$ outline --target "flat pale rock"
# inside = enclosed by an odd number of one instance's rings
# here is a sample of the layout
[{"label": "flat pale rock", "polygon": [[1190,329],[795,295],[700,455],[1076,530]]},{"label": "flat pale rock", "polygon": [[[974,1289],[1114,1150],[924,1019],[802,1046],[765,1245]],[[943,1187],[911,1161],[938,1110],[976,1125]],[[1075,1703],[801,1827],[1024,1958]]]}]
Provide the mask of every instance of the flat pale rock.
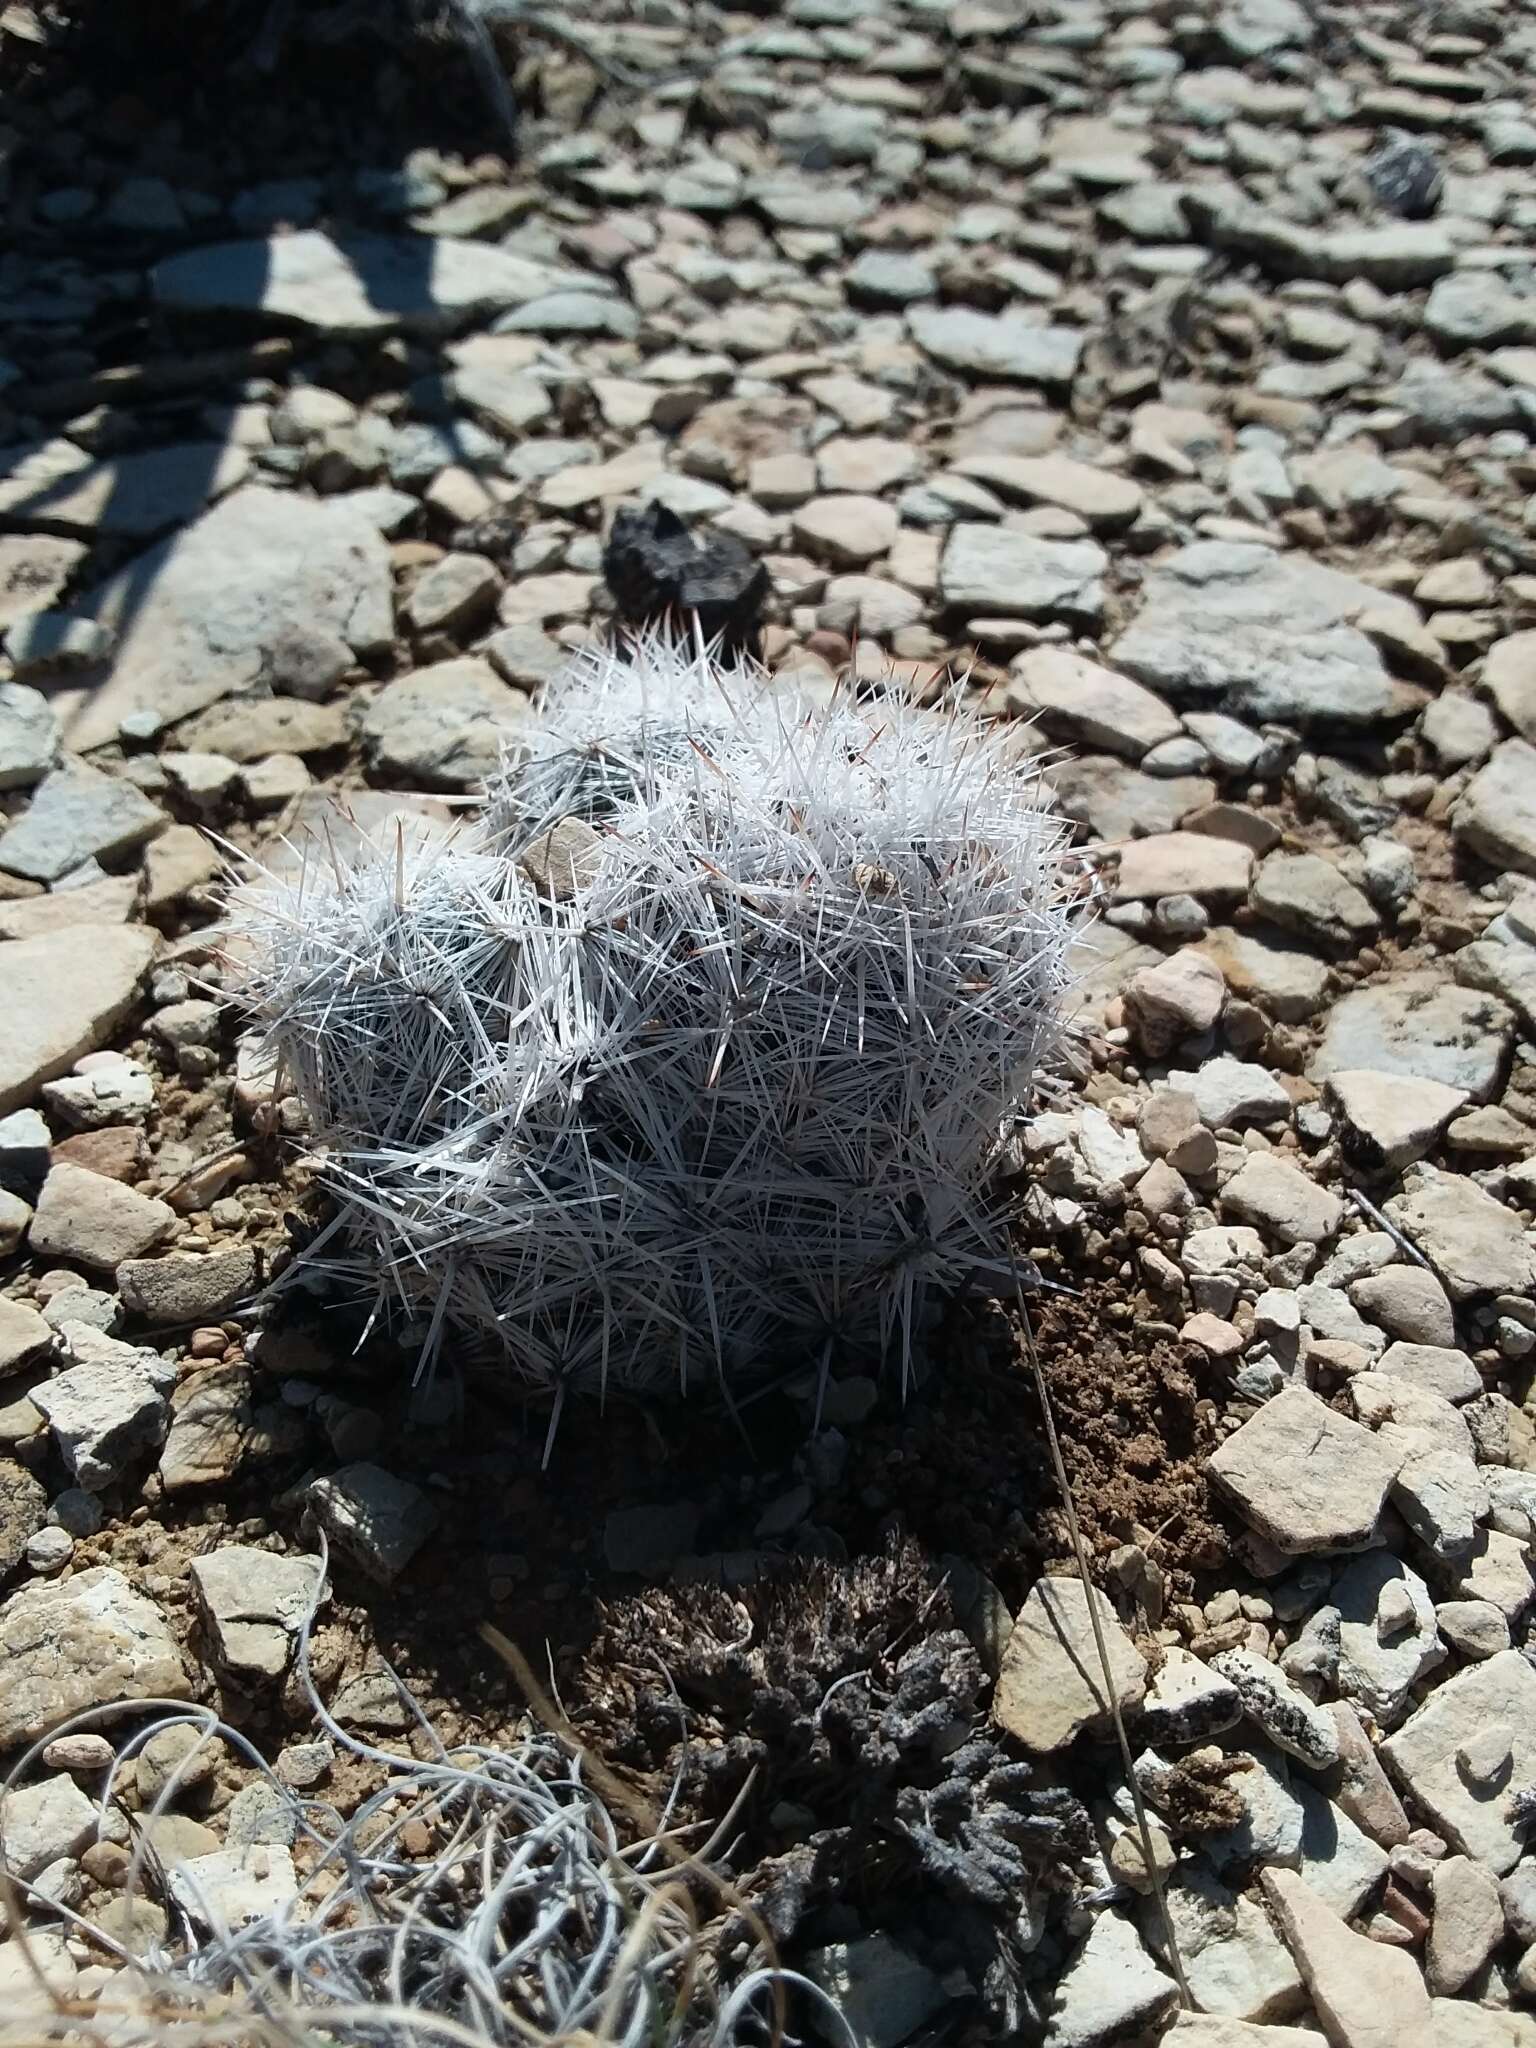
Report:
[{"label": "flat pale rock", "polygon": [[[451,375],[452,392],[457,401],[485,424],[508,435],[520,435],[549,418],[554,408],[549,388],[543,382],[519,369],[490,360],[478,360],[473,357],[461,358]],[[649,387],[638,386],[646,404],[631,424],[642,425],[649,419],[656,395]],[[497,337],[481,337],[490,342]]]},{"label": "flat pale rock", "polygon": [[60,742],[60,723],[51,703],[40,691],[22,683],[12,681],[0,683],[0,791],[31,788],[56,761]]},{"label": "flat pale rock", "polygon": [[[99,926],[128,924],[140,902],[139,875],[132,873],[125,875],[106,875],[103,880],[0,904],[0,940],[31,940],[71,931],[83,925]],[[146,860],[157,842],[152,839],[144,850]]]},{"label": "flat pale rock", "polygon": [[1136,759],[1161,742],[1179,735],[1182,723],[1163,701],[1144,687],[1069,649],[1048,646],[1029,649],[1012,662],[1008,698],[1010,708],[1037,714],[1047,733]]},{"label": "flat pale rock", "polygon": [[660,443],[640,443],[601,463],[575,464],[557,471],[538,487],[539,504],[546,510],[565,511],[637,492],[665,470],[665,452]]},{"label": "flat pale rock", "polygon": [[1426,1955],[1428,1985],[1433,1993],[1448,1997],[1462,1990],[1506,1935],[1498,1882],[1490,1871],[1466,1856],[1450,1856],[1432,1866],[1433,1917]]},{"label": "flat pale rock", "polygon": [[1345,1126],[1344,1142],[1352,1162],[1369,1170],[1402,1168],[1434,1149],[1451,1118],[1468,1102],[1467,1090],[1434,1079],[1359,1069],[1340,1069],[1326,1074],[1324,1096],[1333,1104]]},{"label": "flat pale rock", "polygon": [[374,1580],[388,1585],[398,1577],[437,1527],[439,1514],[427,1493],[371,1463],[358,1461],[312,1483],[308,1496],[313,1512],[333,1542]]},{"label": "flat pale rock", "polygon": [[1221,926],[1200,942],[1200,950],[1217,965],[1233,993],[1251,1000],[1281,1022],[1299,1022],[1315,1014],[1323,1006],[1329,983],[1329,967],[1313,952],[1290,943],[1277,931],[1249,932]]},{"label": "flat pale rock", "polygon": [[1046,2021],[1044,2048],[1098,2048],[1119,2040],[1154,2038],[1158,2023],[1167,2017],[1179,2000],[1177,1986],[1149,1956],[1131,1922],[1112,1910],[1101,1911],[1087,1937],[1059,1979]]},{"label": "flat pale rock", "polygon": [[384,651],[394,643],[388,550],[376,526],[346,498],[319,500],[252,486],[238,492],[95,589],[77,607],[118,632],[119,652],[104,680],[89,691],[56,692],[54,701],[65,705],[67,744],[82,751],[111,742],[130,713],[150,713],[165,727],[227,696],[259,687],[273,655],[295,618],[342,641],[359,657]]},{"label": "flat pale rock", "polygon": [[[1447,1589],[1462,1598],[1485,1600],[1503,1613],[1513,1629],[1520,1625],[1536,1597],[1536,1583],[1529,1564],[1526,1537],[1509,1535],[1493,1527],[1476,1528],[1470,1549],[1445,1565]],[[1522,1503],[1519,1512],[1528,1512]]]},{"label": "flat pale rock", "polygon": [[0,520],[64,533],[145,539],[196,517],[211,499],[221,496],[243,481],[251,467],[249,453],[241,446],[219,442],[183,443],[97,460],[85,456],[73,442],[60,439],[19,451],[8,451],[0,476]]},{"label": "flat pale rock", "polygon": [[1388,1851],[1358,1826],[1341,1804],[1337,1804],[1300,1776],[1293,1783],[1304,1810],[1300,1872],[1328,1906],[1348,1918],[1357,1913],[1377,1890],[1388,1867]]},{"label": "flat pale rock", "polygon": [[[1474,1460],[1436,1441],[1410,1448],[1395,1479],[1391,1498],[1408,1525],[1432,1555],[1450,1570],[1462,1569],[1470,1562],[1478,1536],[1478,1523],[1490,1513],[1489,1488]],[[1528,1598],[1530,1582],[1527,1574],[1523,1591]]]},{"label": "flat pale rock", "polygon": [[1261,1872],[1261,1882],[1278,1930],[1294,1957],[1334,2048],[1429,2048],[1430,2001],[1415,1961],[1401,1950],[1384,1946],[1354,1932],[1295,1871],[1270,1867]]},{"label": "flat pale rock", "polygon": [[1385,607],[1414,627],[1419,623],[1415,608],[1323,564],[1254,544],[1201,539],[1186,546],[1146,575],[1140,609],[1109,651],[1113,663],[1178,705],[1206,703],[1251,722],[1277,721],[1304,727],[1361,728],[1403,706],[1404,698],[1373,641],[1352,622],[1360,613]]},{"label": "flat pale rock", "polygon": [[972,616],[999,616],[1005,618],[1065,617],[1092,624],[1102,616],[1104,599],[1102,578],[1109,562],[1102,548],[1090,541],[1054,541],[976,521],[962,520],[952,526],[940,560],[939,595],[943,607]]},{"label": "flat pale rock", "polygon": [[1450,983],[1440,971],[1395,977],[1390,983],[1351,992],[1329,1010],[1320,1044],[1307,1069],[1309,1079],[1322,1082],[1335,1074],[1362,1071],[1416,1081],[1430,1080],[1461,1091],[1474,1102],[1487,1102],[1501,1081],[1516,1019],[1506,1005],[1494,997]]},{"label": "flat pale rock", "polygon": [[0,1689],[0,1751],[29,1742],[89,1707],[154,1697],[189,1698],[190,1684],[165,1614],[114,1569],[100,1566],[77,1574],[65,1582],[33,1581],[10,1593],[0,1609],[0,1663],[6,1682]]},{"label": "flat pale rock", "polygon": [[239,764],[254,763],[274,754],[303,756],[335,750],[347,743],[348,725],[340,705],[309,702],[299,698],[235,696],[225,699],[177,726],[176,739],[182,748],[219,755]]},{"label": "flat pale rock", "polygon": [[6,992],[6,1024],[0,1035],[0,1115],[30,1103],[43,1083],[68,1071],[78,1059],[102,1046],[133,1003],[160,941],[155,933],[144,926],[79,926],[38,937],[0,943],[0,985]]},{"label": "flat pale rock", "polygon": [[417,669],[386,684],[365,712],[361,735],[375,770],[402,779],[407,786],[462,790],[482,781],[495,770],[505,749],[515,747],[533,719],[527,696],[503,682],[487,662],[468,656]]},{"label": "flat pale rock", "polygon": [[100,1270],[112,1270],[125,1260],[141,1257],[168,1234],[177,1219],[167,1204],[92,1170],[61,1159],[53,1165],[39,1196],[30,1233],[32,1249],[37,1255],[75,1261]]},{"label": "flat pale rock", "polygon": [[[1525,1840],[1510,1811],[1509,1790],[1536,1781],[1536,1671],[1518,1651],[1510,1648],[1462,1671],[1432,1689],[1423,1705],[1380,1747],[1390,1773],[1455,1847],[1501,1875],[1511,1870],[1524,1852]],[[1508,1743],[1510,1764],[1490,1782],[1468,1768],[1462,1752],[1490,1735]]]},{"label": "flat pale rock", "polygon": [[1432,1998],[1428,2040],[1412,2042],[1411,2048],[1536,2048],[1536,2017],[1525,2013],[1482,2006],[1462,1997],[1454,1999]]},{"label": "flat pale rock", "polygon": [[916,450],[904,441],[875,436],[836,436],[818,446],[815,459],[820,487],[830,492],[880,493],[919,474],[921,467]]},{"label": "flat pale rock", "polygon": [[1337,1233],[1344,1214],[1343,1199],[1314,1182],[1305,1172],[1275,1152],[1253,1152],[1221,1189],[1222,1209],[1290,1244],[1324,1243]]},{"label": "flat pale rock", "polygon": [[1125,759],[1105,753],[1072,754],[1045,765],[1045,777],[1065,815],[1083,826],[1094,840],[1110,845],[1145,834],[1176,830],[1188,815],[1211,801],[1216,785],[1206,776],[1155,777]]},{"label": "flat pale rock", "polygon": [[592,287],[581,274],[523,257],[480,241],[425,235],[331,237],[315,229],[267,238],[216,244],[166,257],[151,270],[151,288],[159,304],[178,311],[262,315],[336,334],[363,334],[393,330],[442,331],[466,324],[471,318],[520,306],[561,287]]},{"label": "flat pale rock", "polygon": [[[1436,1394],[1451,1402],[1465,1402],[1476,1398],[1483,1393],[1483,1380],[1467,1353],[1453,1347],[1414,1342],[1396,1341],[1388,1347],[1372,1368],[1377,1373],[1404,1380],[1418,1389]],[[1366,1280],[1351,1292],[1357,1296],[1371,1284]]]},{"label": "flat pale rock", "polygon": [[1253,1280],[1262,1271],[1266,1257],[1264,1242],[1258,1232],[1249,1226],[1206,1227],[1189,1233],[1182,1246],[1182,1262],[1188,1274],[1230,1273]]},{"label": "flat pale rock", "polygon": [[1524,738],[1505,740],[1468,784],[1452,811],[1452,826],[1458,840],[1496,867],[1513,869],[1536,877],[1536,747]]},{"label": "flat pale rock", "polygon": [[1107,1695],[1088,1604],[1090,1595],[1077,1578],[1045,1577],[1035,1583],[1018,1615],[1006,1646],[993,1704],[993,1720],[1027,1748],[1043,1754],[1067,1747],[1081,1731],[1107,1725],[1114,1702],[1127,1712],[1141,1701],[1147,1682],[1147,1662],[1126,1635],[1109,1600],[1094,1588],[1090,1594],[1105,1636],[1114,1695]]},{"label": "flat pale rock", "polygon": [[[1442,227],[1436,222],[1397,221],[1381,226],[1320,231],[1268,210],[1230,189],[1191,190],[1185,209],[1203,241],[1252,256],[1280,274],[1341,284],[1361,277],[1385,290],[1399,290],[1430,283],[1454,269],[1455,247]],[[1223,9],[1223,20],[1232,21],[1237,10]]]},{"label": "flat pale rock", "polygon": [[30,1363],[52,1345],[53,1329],[32,1306],[0,1295],[0,1379]]},{"label": "flat pale rock", "polygon": [[259,1284],[260,1268],[254,1247],[242,1245],[197,1256],[173,1254],[155,1259],[130,1259],[121,1264],[115,1278],[124,1303],[131,1313],[156,1326],[218,1322]]},{"label": "flat pale rock", "polygon": [[1409,1187],[1386,1204],[1386,1213],[1426,1258],[1454,1302],[1464,1302],[1483,1294],[1527,1292],[1536,1285],[1536,1257],[1517,1215],[1467,1177],[1421,1165]]},{"label": "flat pale rock", "polygon": [[1328,945],[1346,947],[1363,943],[1378,931],[1380,920],[1368,899],[1330,862],[1316,855],[1274,852],[1262,861],[1254,878],[1251,898],[1253,910],[1277,925]]},{"label": "flat pale rock", "polygon": [[61,593],[88,550],[82,541],[30,533],[0,536],[0,630],[28,615],[48,608]]},{"label": "flat pale rock", "polygon": [[156,1447],[164,1435],[169,1413],[167,1404],[143,1374],[117,1359],[75,1364],[33,1390],[32,1400],[48,1419],[62,1458],[75,1483],[88,1492],[98,1493],[113,1485],[142,1454]]},{"label": "flat pale rock", "polygon": [[1245,895],[1253,872],[1253,855],[1240,843],[1191,832],[1171,832],[1133,841],[1121,850],[1119,873],[1112,890],[1116,902],[1153,899],[1174,895],[1188,895],[1200,900],[1228,900]]},{"label": "flat pale rock", "polygon": [[1206,1467],[1251,1526],[1287,1556],[1364,1549],[1372,1540],[1398,1463],[1369,1430],[1332,1410],[1314,1394],[1302,1388],[1288,1388],[1271,1399],[1216,1450]]},{"label": "flat pale rock", "polygon": [[1113,531],[1133,523],[1141,510],[1142,491],[1134,481],[1111,471],[1055,454],[1034,457],[1004,454],[963,457],[955,466],[959,474],[989,484],[1005,498],[1058,506],[1076,513],[1096,530]]},{"label": "flat pale rock", "polygon": [[170,1890],[180,1906],[201,1927],[221,1926],[233,1930],[259,1920],[279,1920],[298,1894],[298,1881],[289,1847],[269,1841],[239,1849],[224,1848],[175,1862],[167,1872]]},{"label": "flat pale rock", "polygon": [[75,761],[48,772],[38,785],[26,810],[0,836],[0,867],[17,876],[51,884],[93,860],[106,861],[129,854],[149,840],[168,822],[166,814],[128,781]]},{"label": "flat pale rock", "polygon": [[1504,913],[1485,928],[1484,937],[1458,950],[1454,957],[1455,979],[1465,987],[1487,991],[1514,1010],[1526,1026],[1527,1035],[1536,1039],[1536,944],[1531,937],[1529,913],[1518,919],[1513,911]]},{"label": "flat pale rock", "polygon": [[0,1816],[0,1855],[12,1876],[24,1881],[32,1879],[56,1860],[78,1854],[94,1837],[97,1814],[95,1803],[67,1776],[60,1775],[8,1790]]},{"label": "flat pale rock", "polygon": [[853,187],[854,181],[828,179],[813,181],[782,175],[755,181],[750,190],[750,198],[770,216],[776,226],[833,232],[853,225],[864,217],[873,202]]},{"label": "flat pale rock", "polygon": [[857,567],[889,552],[899,530],[896,507],[879,498],[860,493],[838,493],[813,498],[794,512],[792,522],[795,541],[813,556],[839,567]]},{"label": "flat pale rock", "polygon": [[40,675],[89,666],[107,656],[111,647],[111,636],[92,622],[76,620],[61,612],[30,616],[13,626],[4,636],[4,648],[17,676]]},{"label": "flat pale rock", "polygon": [[189,1571],[202,1619],[220,1663],[229,1671],[250,1678],[277,1679],[286,1668],[297,1633],[310,1611],[322,1570],[317,1557],[290,1557],[239,1544],[227,1544],[193,1559]]},{"label": "flat pale rock", "polygon": [[947,368],[979,377],[1058,386],[1070,384],[1075,375],[1086,338],[1079,330],[1046,326],[1017,314],[992,314],[965,307],[924,307],[914,308],[908,316],[908,328],[922,351]]},{"label": "flat pale rock", "polygon": [[1450,1297],[1426,1266],[1385,1266],[1350,1283],[1350,1298],[1360,1313],[1404,1343],[1425,1343],[1449,1350],[1456,1348],[1456,1311],[1450,1307]]},{"label": "flat pale rock", "polygon": [[1484,689],[1493,699],[1500,713],[1524,740],[1536,743],[1536,630],[1528,629],[1495,642],[1485,655],[1482,679]]},{"label": "flat pale rock", "polygon": [[[1304,2001],[1298,1970],[1256,1901],[1231,1890],[1206,1860],[1197,1856],[1184,1859],[1169,1876],[1164,1895],[1192,1997],[1201,2010],[1248,2020],[1293,2013]],[[1145,1910],[1144,1926],[1149,1945],[1160,1948],[1163,1931],[1154,1912]]]},{"label": "flat pale rock", "polygon": [[1221,1055],[1204,1063],[1186,1083],[1201,1120],[1209,1129],[1236,1128],[1251,1124],[1269,1128],[1289,1122],[1294,1106],[1290,1095],[1277,1076],[1265,1065]]},{"label": "flat pale rock", "polygon": [[1160,2048],[1320,2048],[1320,2038],[1316,2031],[1271,2023],[1254,2023],[1225,2016],[1185,2011],[1178,2014],[1171,2029],[1163,2037]]}]

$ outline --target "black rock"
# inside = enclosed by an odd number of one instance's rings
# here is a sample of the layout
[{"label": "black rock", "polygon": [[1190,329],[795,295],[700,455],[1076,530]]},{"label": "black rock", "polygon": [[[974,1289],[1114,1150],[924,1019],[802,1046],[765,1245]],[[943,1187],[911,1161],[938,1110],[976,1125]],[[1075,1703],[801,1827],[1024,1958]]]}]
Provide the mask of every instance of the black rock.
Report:
[{"label": "black rock", "polygon": [[673,631],[692,639],[697,630],[707,642],[719,641],[722,660],[760,655],[761,613],[769,591],[768,572],[739,540],[719,533],[696,540],[677,515],[658,503],[638,508],[623,508],[616,514],[603,558],[603,573],[615,601],[619,626],[630,631],[652,630]]},{"label": "black rock", "polygon": [[1432,216],[1438,208],[1443,190],[1443,173],[1433,151],[1421,140],[1396,132],[1365,161],[1364,173],[1379,201],[1389,211],[1406,220],[1421,220]]}]

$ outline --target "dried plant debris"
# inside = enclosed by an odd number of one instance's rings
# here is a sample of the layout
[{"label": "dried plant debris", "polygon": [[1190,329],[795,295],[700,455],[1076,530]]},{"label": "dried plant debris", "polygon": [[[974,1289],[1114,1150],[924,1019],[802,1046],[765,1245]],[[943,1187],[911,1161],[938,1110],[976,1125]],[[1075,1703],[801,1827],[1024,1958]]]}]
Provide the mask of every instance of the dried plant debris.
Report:
[{"label": "dried plant debris", "polygon": [[[44,1749],[83,1737],[102,1754],[99,1798],[72,1791],[84,1838],[132,1841],[109,1907],[97,1920],[39,1889],[25,1873],[8,1875],[29,1906],[53,1912],[97,1951],[129,1964],[93,2014],[90,2000],[17,1999],[31,2038],[79,2040],[80,2022],[94,2018],[121,2048],[231,2037],[246,2042],[323,2038],[347,2048],[403,2048],[470,2039],[487,2048],[580,2038],[607,2048],[743,2048],[766,2037],[761,2017],[787,1989],[801,2006],[826,2006],[816,1987],[764,1955],[725,1980],[706,1919],[718,1918],[723,1887],[701,1859],[679,1883],[675,1846],[605,1805],[564,1743],[538,1729],[507,1745],[444,1742],[407,1687],[386,1664],[380,1682],[393,1687],[423,1755],[395,1754],[348,1734],[326,1709],[308,1668],[309,1611],[300,1636],[299,1673],[320,1755],[360,1766],[364,1793],[340,1807],[277,1776],[245,1735],[204,1707],[145,1700],[137,1728],[114,1746],[94,1731],[121,1718],[119,1710],[90,1710],[38,1740],[7,1776],[0,1796],[18,1796]],[[226,1751],[255,1767],[240,1835],[205,1853],[166,1857],[181,1794],[212,1774],[211,1760]],[[130,1825],[120,1789],[127,1776],[155,1793]],[[835,2011],[822,2014],[833,2041],[845,2040]]]},{"label": "dried plant debris", "polygon": [[674,1784],[677,1810],[705,1821],[734,1810],[744,1888],[778,1941],[813,1942],[826,1909],[838,1898],[858,1901],[868,1921],[913,1929],[912,1938],[932,1944],[934,1924],[958,1950],[989,2023],[1012,2025],[1020,2009],[1022,1954],[1014,1951],[1021,1911],[1028,1898],[1064,1886],[1091,1845],[1086,1811],[1071,1791],[1015,1757],[986,1724],[983,1699],[988,1682],[977,1652],[955,1624],[946,1587],[915,1544],[893,1537],[882,1556],[853,1562],[806,1561],[731,1594],[709,1584],[653,1590],[609,1606],[570,1691],[579,1723],[600,1754],[652,1787]]},{"label": "dried plant debris", "polygon": [[492,788],[486,817],[450,841],[405,838],[246,892],[234,911],[246,994],[310,1114],[346,1243],[336,1266],[381,1308],[423,1321],[429,1373],[447,1333],[459,1331],[558,1404],[568,1390],[732,1387],[799,1362],[888,1354],[905,1375],[935,1298],[1009,1282],[1009,1230],[993,1175],[1005,1128],[1057,1040],[1073,916],[1063,833],[1016,738],[959,703],[929,711],[897,695],[818,706],[705,649],[691,656],[654,634],[622,657],[594,652],[552,686],[528,745]]}]

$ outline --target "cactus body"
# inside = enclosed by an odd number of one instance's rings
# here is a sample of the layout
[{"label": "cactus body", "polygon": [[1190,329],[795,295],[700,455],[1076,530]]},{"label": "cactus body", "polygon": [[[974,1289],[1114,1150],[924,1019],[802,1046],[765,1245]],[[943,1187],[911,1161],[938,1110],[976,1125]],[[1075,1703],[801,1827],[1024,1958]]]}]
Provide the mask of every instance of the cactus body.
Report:
[{"label": "cactus body", "polygon": [[816,704],[655,637],[625,660],[592,653],[550,687],[534,739],[491,788],[485,815],[448,844],[385,845],[343,870],[313,862],[301,884],[245,892],[247,991],[308,1108],[359,1280],[429,1325],[428,1360],[449,1332],[473,1335],[524,1379],[549,1390],[725,1383],[868,1347],[903,1363],[934,1293],[1008,1282],[1007,1228],[990,1185],[1000,1136],[1057,1035],[1072,917],[1061,865],[1066,839],[1012,733],[960,708],[926,710],[895,696]]}]

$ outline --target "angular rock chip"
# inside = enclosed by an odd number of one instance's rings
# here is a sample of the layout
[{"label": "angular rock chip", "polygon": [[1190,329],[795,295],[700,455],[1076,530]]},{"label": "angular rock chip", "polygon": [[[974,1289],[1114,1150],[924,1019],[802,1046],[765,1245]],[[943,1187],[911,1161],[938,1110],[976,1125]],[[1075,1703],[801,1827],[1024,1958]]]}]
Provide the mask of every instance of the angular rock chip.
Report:
[{"label": "angular rock chip", "polygon": [[[1525,1851],[1525,1839],[1509,1800],[1509,1789],[1536,1781],[1536,1669],[1513,1648],[1459,1673],[1435,1687],[1421,1707],[1382,1745],[1381,1753],[1394,1778],[1430,1816],[1452,1845],[1502,1875],[1511,1870]],[[1509,1763],[1491,1782],[1470,1768],[1468,1746],[1492,1735],[1508,1744]]]},{"label": "angular rock chip", "polygon": [[81,752],[110,743],[129,714],[151,714],[160,727],[170,725],[234,693],[261,689],[274,653],[294,619],[335,636],[360,657],[389,649],[393,640],[390,567],[385,541],[361,508],[342,497],[316,501],[285,491],[245,487],[82,598],[78,608],[118,631],[119,651],[105,679],[90,691],[57,692],[53,700],[66,706],[66,742]]},{"label": "angular rock chip", "polygon": [[1110,1601],[1094,1588],[1091,1594],[1108,1650],[1113,1697],[1107,1697],[1089,1609],[1090,1595],[1077,1578],[1044,1577],[1032,1587],[1016,1619],[1005,1650],[993,1705],[993,1719],[1028,1749],[1044,1754],[1067,1747],[1081,1731],[1106,1726],[1114,1703],[1126,1710],[1141,1702],[1147,1683],[1147,1663],[1123,1631]]},{"label": "angular rock chip", "polygon": [[308,1491],[312,1510],[335,1544],[371,1577],[386,1585],[394,1582],[438,1526],[437,1510],[423,1490],[370,1463],[359,1461],[313,1483]]},{"label": "angular rock chip", "polygon": [[1369,1430],[1336,1413],[1310,1391],[1294,1386],[1276,1395],[1217,1449],[1206,1467],[1252,1526],[1286,1555],[1363,1549],[1371,1542],[1398,1463]]},{"label": "angular rock chip", "polygon": [[141,1256],[167,1235],[175,1223],[175,1212],[161,1200],[143,1195],[119,1181],[63,1159],[54,1164],[40,1194],[31,1229],[31,1243],[36,1253],[77,1261],[97,1269],[112,1270],[123,1261]]},{"label": "angular rock chip", "polygon": [[44,1082],[64,1073],[83,1055],[99,1048],[133,1004],[143,976],[158,950],[158,935],[143,926],[78,926],[34,938],[0,943],[0,986],[6,991],[6,1023],[0,1034],[0,1115],[27,1105]]},{"label": "angular rock chip", "polygon": [[1536,1283],[1536,1258],[1517,1215],[1467,1177],[1421,1166],[1409,1187],[1386,1204],[1386,1213],[1424,1255],[1454,1302],[1463,1302],[1484,1294],[1528,1292]]},{"label": "angular rock chip", "polygon": [[282,1556],[246,1545],[226,1544],[193,1560],[190,1569],[194,1590],[217,1657],[226,1670],[243,1678],[277,1679],[286,1669],[298,1632],[311,1607],[321,1570],[319,1558]]},{"label": "angular rock chip", "polygon": [[0,1666],[6,1678],[0,1689],[0,1751],[29,1742],[85,1708],[152,1697],[189,1698],[190,1684],[166,1616],[112,1567],[98,1567],[81,1572],[65,1582],[37,1581],[18,1588],[0,1608]]}]

